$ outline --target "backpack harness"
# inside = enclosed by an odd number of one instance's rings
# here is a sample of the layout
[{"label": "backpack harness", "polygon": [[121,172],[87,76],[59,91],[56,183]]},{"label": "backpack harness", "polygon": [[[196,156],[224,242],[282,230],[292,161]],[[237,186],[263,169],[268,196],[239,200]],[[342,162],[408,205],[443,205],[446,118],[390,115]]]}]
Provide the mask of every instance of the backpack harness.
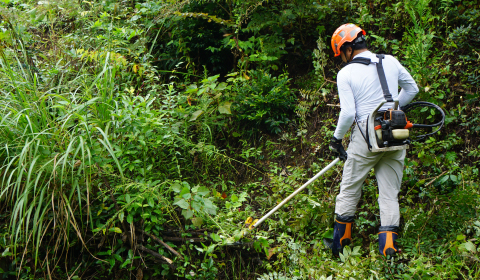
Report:
[{"label": "backpack harness", "polygon": [[[377,152],[382,151],[407,149],[411,141],[419,141],[438,132],[444,126],[445,115],[442,109],[438,106],[432,103],[422,101],[411,103],[400,108],[398,100],[394,100],[389,90],[382,62],[385,57],[385,54],[376,54],[379,61],[376,65],[377,72],[380,82],[385,100],[371,114],[367,119],[367,123],[366,136],[358,124],[356,117],[355,120],[360,131],[370,151]],[[442,117],[441,121],[431,125],[421,124],[414,124],[407,120],[406,112],[419,107],[431,107],[439,111]],[[434,132],[418,136],[414,139],[409,138],[409,128],[431,128],[439,126],[439,128]],[[369,65],[372,63],[371,59],[362,57],[355,58],[346,65],[357,63],[365,65]],[[383,111],[379,111],[380,107],[387,102],[394,102],[394,108]],[[369,128],[369,124],[374,126],[374,130]],[[374,118],[374,121],[369,120],[370,117]]]}]

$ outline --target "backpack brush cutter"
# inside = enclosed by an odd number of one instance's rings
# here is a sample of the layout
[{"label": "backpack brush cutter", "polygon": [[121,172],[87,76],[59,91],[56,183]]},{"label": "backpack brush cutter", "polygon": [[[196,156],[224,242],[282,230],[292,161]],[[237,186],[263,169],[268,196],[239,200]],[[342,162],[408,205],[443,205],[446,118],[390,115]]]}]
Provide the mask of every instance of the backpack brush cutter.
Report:
[{"label": "backpack brush cutter", "polygon": [[[381,102],[369,115],[367,121],[366,136],[357,123],[363,137],[367,143],[369,150],[373,152],[381,152],[407,149],[409,144],[413,141],[419,141],[424,139],[428,136],[435,134],[443,127],[445,118],[445,113],[440,107],[432,103],[423,101],[411,103],[400,108],[398,99],[393,99],[389,90],[382,62],[384,58],[384,54],[377,54],[379,61],[376,65],[378,75],[384,96],[385,100]],[[441,113],[442,120],[434,124],[413,124],[406,118],[406,113],[418,107],[430,107]],[[433,132],[418,136],[410,140],[409,128],[433,128],[437,127],[439,128]],[[372,64],[371,60],[367,58],[357,58],[348,63],[357,63],[367,65]],[[386,110],[381,110],[385,103],[393,103],[393,107]]]},{"label": "backpack brush cutter", "polygon": [[[436,133],[444,126],[445,115],[444,111],[438,106],[432,103],[422,101],[411,103],[403,107],[399,108],[398,104],[398,100],[394,100],[394,108],[384,111],[380,111],[380,108],[387,102],[385,101],[381,102],[373,112],[369,116],[367,121],[366,136],[365,136],[363,131],[359,128],[361,133],[367,144],[370,151],[375,152],[381,152],[407,149],[410,142],[420,141],[431,135]],[[430,107],[436,109],[436,111],[440,112],[442,118],[439,122],[432,124],[415,124],[409,121],[406,116],[406,113],[414,109],[424,107]],[[434,132],[416,136],[411,140],[409,128],[434,128],[438,127]]]}]

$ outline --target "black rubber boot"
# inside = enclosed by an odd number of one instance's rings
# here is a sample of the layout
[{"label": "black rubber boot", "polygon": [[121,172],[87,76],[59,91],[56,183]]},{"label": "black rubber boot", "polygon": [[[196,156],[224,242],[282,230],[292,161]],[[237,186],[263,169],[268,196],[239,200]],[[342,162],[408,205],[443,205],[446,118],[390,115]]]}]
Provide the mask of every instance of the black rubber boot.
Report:
[{"label": "black rubber boot", "polygon": [[398,251],[398,246],[397,248],[396,240],[398,237],[399,227],[395,226],[381,226],[379,229],[379,251],[381,255],[388,256],[395,256]]},{"label": "black rubber boot", "polygon": [[352,229],[354,220],[354,216],[342,216],[338,215],[335,221],[333,237],[333,241],[331,249],[332,249],[332,253],[336,256],[339,256],[339,252],[343,253],[343,248],[348,245],[352,244]]}]

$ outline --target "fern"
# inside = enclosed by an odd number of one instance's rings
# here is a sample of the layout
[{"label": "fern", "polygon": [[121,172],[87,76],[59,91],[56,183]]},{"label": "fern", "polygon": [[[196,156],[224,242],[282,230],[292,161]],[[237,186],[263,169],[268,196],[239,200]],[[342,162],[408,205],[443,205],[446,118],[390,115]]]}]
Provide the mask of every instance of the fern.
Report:
[{"label": "fern", "polygon": [[315,49],[313,53],[314,53],[315,60],[313,60],[315,71],[316,76],[320,77],[324,82],[326,79],[325,72],[324,70],[327,64],[327,55],[324,50],[327,48],[322,38],[320,37],[317,41],[317,49]]},{"label": "fern", "polygon": [[296,106],[295,112],[300,120],[300,125],[301,129],[305,129],[307,125],[306,119],[312,111],[316,110],[321,103],[324,99],[326,95],[326,90],[322,89],[322,94],[318,91],[306,90],[300,89],[300,95],[302,99]]}]

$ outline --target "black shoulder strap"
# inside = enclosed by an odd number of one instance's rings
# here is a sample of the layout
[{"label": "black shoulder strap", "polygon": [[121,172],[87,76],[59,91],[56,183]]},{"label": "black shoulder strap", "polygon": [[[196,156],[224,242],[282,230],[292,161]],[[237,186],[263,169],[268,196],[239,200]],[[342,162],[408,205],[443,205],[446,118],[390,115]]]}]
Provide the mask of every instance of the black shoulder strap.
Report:
[{"label": "black shoulder strap", "polygon": [[[379,62],[376,65],[377,71],[384,96],[387,102],[392,102],[394,101],[390,92],[388,88],[388,83],[387,83],[385,74],[382,62],[382,60],[385,56],[382,54],[379,54],[375,55],[379,58]],[[345,65],[356,63],[367,65],[368,65],[372,63],[370,59],[368,58],[358,57],[360,58],[355,58]]]},{"label": "black shoulder strap", "polygon": [[387,102],[392,102],[394,101],[390,92],[388,88],[388,86],[384,70],[382,62],[382,58],[383,60],[385,56],[382,54],[378,54],[376,55],[379,59],[379,61],[376,65],[379,78],[383,92],[385,98]]},{"label": "black shoulder strap", "polygon": [[368,58],[358,57],[360,58],[355,58],[345,65],[348,65],[354,63],[358,63],[362,64],[367,65],[371,64],[371,60]]}]

